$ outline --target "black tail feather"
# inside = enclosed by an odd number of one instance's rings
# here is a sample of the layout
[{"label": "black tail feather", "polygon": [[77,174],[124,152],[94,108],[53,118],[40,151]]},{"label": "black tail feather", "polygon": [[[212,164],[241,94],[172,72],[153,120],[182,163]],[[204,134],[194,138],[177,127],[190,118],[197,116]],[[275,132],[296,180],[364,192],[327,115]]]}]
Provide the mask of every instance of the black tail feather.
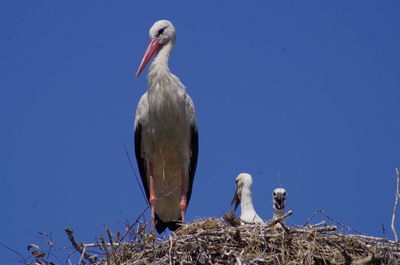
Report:
[{"label": "black tail feather", "polygon": [[169,228],[169,230],[173,231],[177,230],[180,226],[181,224],[181,220],[173,221],[169,221],[165,222],[160,219],[156,213],[155,218],[155,225],[156,229],[159,234],[163,233],[166,229],[167,228]]}]

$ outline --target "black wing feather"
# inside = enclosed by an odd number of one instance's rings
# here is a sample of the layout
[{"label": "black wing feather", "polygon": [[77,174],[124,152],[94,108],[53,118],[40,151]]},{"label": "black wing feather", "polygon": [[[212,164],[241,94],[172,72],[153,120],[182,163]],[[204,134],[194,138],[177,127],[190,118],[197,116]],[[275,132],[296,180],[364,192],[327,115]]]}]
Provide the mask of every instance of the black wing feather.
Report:
[{"label": "black wing feather", "polygon": [[187,195],[187,203],[188,205],[191,197],[193,183],[194,181],[195,173],[197,166],[198,155],[199,145],[199,140],[197,127],[193,126],[192,124],[190,129],[191,131],[191,155],[189,169],[189,189]]},{"label": "black wing feather", "polygon": [[142,124],[138,122],[134,132],[134,136],[135,154],[141,178],[143,185],[147,198],[148,202],[150,197],[148,184],[147,183],[146,170],[147,172],[146,166],[146,162],[141,156],[141,150],[142,130]]}]

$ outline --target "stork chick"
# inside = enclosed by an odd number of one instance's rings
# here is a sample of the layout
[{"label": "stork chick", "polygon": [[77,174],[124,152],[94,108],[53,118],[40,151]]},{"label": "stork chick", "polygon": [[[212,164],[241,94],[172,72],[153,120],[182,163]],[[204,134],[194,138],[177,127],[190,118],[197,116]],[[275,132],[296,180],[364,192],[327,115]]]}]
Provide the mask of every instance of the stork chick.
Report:
[{"label": "stork chick", "polygon": [[253,206],[252,197],[252,183],[253,183],[251,174],[246,173],[240,173],[236,178],[236,189],[231,205],[235,204],[234,209],[235,211],[240,203],[241,207],[241,214],[240,218],[243,222],[248,223],[252,223],[263,224],[263,221],[256,212]]},{"label": "stork chick", "polygon": [[283,188],[275,188],[272,194],[273,210],[274,208],[273,218],[275,218],[282,217],[284,214],[284,210],[286,201],[287,193],[285,189]]}]

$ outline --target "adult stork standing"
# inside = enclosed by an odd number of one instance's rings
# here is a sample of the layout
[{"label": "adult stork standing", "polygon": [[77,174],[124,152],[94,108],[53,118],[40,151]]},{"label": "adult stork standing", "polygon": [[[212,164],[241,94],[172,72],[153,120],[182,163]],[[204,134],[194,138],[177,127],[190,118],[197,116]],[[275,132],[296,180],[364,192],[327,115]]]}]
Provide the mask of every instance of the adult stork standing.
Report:
[{"label": "adult stork standing", "polygon": [[165,20],[161,20],[154,23],[149,32],[150,42],[136,74],[137,78],[154,54],[155,56],[148,73],[148,90],[141,98],[138,104],[136,113],[134,131],[135,153],[143,185],[151,208],[152,222],[152,229],[156,228],[158,233],[162,233],[167,227],[172,231],[177,229],[180,223],[184,223],[186,210],[190,200],[197,162],[198,152],[198,129],[195,114],[195,109],[191,98],[186,92],[185,87],[176,76],[171,73],[168,66],[168,60],[176,39],[176,32],[172,22]]}]

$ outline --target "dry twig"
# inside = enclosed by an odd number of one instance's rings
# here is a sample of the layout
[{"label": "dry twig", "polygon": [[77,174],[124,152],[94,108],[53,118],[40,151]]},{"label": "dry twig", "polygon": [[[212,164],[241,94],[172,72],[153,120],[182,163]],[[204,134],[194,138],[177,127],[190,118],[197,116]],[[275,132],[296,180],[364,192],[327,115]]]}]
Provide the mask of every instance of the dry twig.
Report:
[{"label": "dry twig", "polygon": [[73,234],[74,231],[73,230],[69,228],[66,228],[64,229],[67,234],[68,238],[72,244],[75,249],[85,257],[90,263],[96,262],[97,260],[97,258],[96,257],[92,257],[84,251],[83,250],[79,244],[75,241]]},{"label": "dry twig", "polygon": [[24,263],[25,264],[29,264],[27,260],[26,260],[22,254],[15,250],[1,243],[0,242],[0,246],[4,247],[5,248],[14,253],[20,257]]},{"label": "dry twig", "polygon": [[112,264],[111,261],[111,256],[108,250],[105,242],[104,237],[103,235],[100,235],[99,238],[101,242],[101,246],[104,252],[107,265],[111,265]]},{"label": "dry twig", "polygon": [[397,233],[395,227],[395,217],[397,209],[397,206],[399,198],[400,182],[400,176],[398,168],[396,168],[396,176],[395,174],[396,180],[396,190],[395,199],[392,216],[391,227],[392,231],[394,235],[395,241],[397,242],[399,241]]},{"label": "dry twig", "polygon": [[281,225],[283,220],[284,220],[291,215],[292,215],[293,212],[291,210],[287,212],[287,213],[280,217],[272,219],[273,220],[266,225],[269,227],[276,225],[277,223],[281,223]]},{"label": "dry twig", "polygon": [[116,254],[115,246],[114,245],[111,232],[108,227],[104,224],[103,224],[106,230],[108,237],[110,245],[111,251],[113,258],[115,264],[118,265],[120,264],[118,257]]}]

